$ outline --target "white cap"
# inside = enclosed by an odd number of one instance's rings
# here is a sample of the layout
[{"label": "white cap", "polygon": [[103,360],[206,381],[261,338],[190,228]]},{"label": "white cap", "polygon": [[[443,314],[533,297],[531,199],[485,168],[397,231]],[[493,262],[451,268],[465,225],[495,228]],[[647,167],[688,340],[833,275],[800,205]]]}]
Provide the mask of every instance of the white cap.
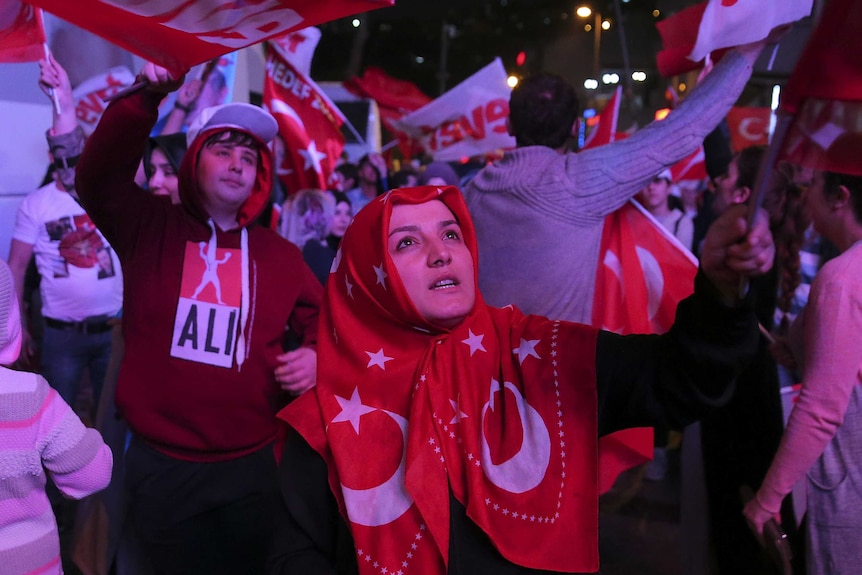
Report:
[{"label": "white cap", "polygon": [[278,124],[271,114],[259,107],[246,103],[230,103],[206,108],[192,122],[186,134],[187,146],[191,148],[192,143],[200,133],[214,128],[235,129],[252,134],[266,144],[270,142],[278,132]]},{"label": "white cap", "polygon": [[668,183],[673,183],[672,173],[670,169],[666,168],[659,173],[654,179],[665,179]]}]

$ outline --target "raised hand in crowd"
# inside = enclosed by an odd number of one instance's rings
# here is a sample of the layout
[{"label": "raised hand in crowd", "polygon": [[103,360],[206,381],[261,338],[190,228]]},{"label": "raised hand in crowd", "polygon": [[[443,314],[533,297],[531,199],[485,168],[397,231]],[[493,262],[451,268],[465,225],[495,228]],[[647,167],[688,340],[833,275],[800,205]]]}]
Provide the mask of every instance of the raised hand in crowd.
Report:
[{"label": "raised hand in crowd", "polygon": [[371,164],[377,169],[381,177],[384,178],[387,176],[388,172],[386,161],[380,153],[373,152],[368,154],[368,159]]},{"label": "raised hand in crowd", "polygon": [[148,83],[146,89],[153,92],[165,94],[179,89],[183,84],[187,70],[179,74],[159,65],[147,61],[139,74],[139,78],[146,80]]},{"label": "raised hand in crowd", "polygon": [[178,90],[173,108],[169,114],[161,133],[164,134],[170,134],[180,132],[188,117],[194,108],[204,86],[204,82],[198,79],[194,79],[185,83]]},{"label": "raised hand in crowd", "polygon": [[750,231],[746,222],[747,206],[738,205],[728,208],[710,227],[703,245],[701,263],[704,273],[721,294],[726,303],[733,303],[737,298],[740,279],[752,277],[765,273],[771,268],[775,252],[775,248],[768,224],[768,216],[764,210],[759,209]]},{"label": "raised hand in crowd", "polygon": [[[42,90],[52,101],[56,99],[56,105],[54,111],[53,134],[61,134],[73,131],[77,124],[74,106],[74,99],[69,78],[65,70],[54,58],[52,54],[48,53],[48,58],[39,61],[40,73],[39,86]],[[59,106],[59,114],[57,108]]]}]

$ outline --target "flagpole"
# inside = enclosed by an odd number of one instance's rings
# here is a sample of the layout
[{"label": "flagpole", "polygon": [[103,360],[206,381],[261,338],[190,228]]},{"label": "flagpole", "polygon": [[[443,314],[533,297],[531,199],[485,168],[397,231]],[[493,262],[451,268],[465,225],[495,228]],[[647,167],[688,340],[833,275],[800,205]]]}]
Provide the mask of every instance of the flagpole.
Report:
[{"label": "flagpole", "polygon": [[[753,190],[748,204],[747,227],[750,231],[753,224],[757,210],[761,207],[767,189],[772,185],[774,169],[779,155],[794,117],[791,113],[780,113],[778,117],[774,134],[763,159],[759,167]],[[748,291],[749,283],[747,278],[743,277],[740,279],[739,294],[741,300]]]},{"label": "flagpole", "polygon": [[[59,96],[54,88],[49,88],[54,106],[54,109],[58,117],[62,111],[59,101]],[[43,42],[43,49],[46,61],[50,66],[51,60],[51,56],[50,51],[48,47],[47,42]]]},{"label": "flagpole", "polygon": [[342,114],[344,123],[348,128],[351,133],[358,141],[362,146],[367,146],[366,142],[359,133],[346,116]]}]

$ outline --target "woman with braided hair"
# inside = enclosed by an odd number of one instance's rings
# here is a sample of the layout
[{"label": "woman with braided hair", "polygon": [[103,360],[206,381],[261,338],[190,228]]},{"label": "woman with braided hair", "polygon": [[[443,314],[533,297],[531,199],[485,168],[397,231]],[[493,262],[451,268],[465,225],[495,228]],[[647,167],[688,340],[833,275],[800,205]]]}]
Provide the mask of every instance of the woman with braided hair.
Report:
[{"label": "woman with braided hair", "polygon": [[862,521],[858,511],[862,502],[862,373],[862,346],[858,335],[862,332],[862,171],[855,174],[817,171],[806,195],[806,207],[816,229],[842,252],[820,270],[812,286],[807,307],[790,329],[790,350],[803,371],[802,392],[790,416],[786,430],[764,481],[753,500],[745,506],[745,516],[755,533],[762,534],[764,523],[777,514],[783,500],[797,481],[807,477],[806,562],[809,575],[855,573],[862,564],[862,545],[858,536]]}]

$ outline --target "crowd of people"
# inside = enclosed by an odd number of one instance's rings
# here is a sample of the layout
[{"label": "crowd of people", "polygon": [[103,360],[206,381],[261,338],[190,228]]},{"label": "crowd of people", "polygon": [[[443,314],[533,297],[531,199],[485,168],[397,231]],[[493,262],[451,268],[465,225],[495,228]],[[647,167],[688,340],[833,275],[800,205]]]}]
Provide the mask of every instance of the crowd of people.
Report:
[{"label": "crowd of people", "polygon": [[[392,171],[379,153],[339,165],[332,189],[279,190],[274,162],[278,125],[268,112],[251,104],[229,103],[198,109],[185,131],[151,137],[160,102],[185,80],[150,62],[139,73],[146,86],[112,102],[87,139],[75,118],[69,79],[52,56],[41,62],[40,86],[58,103],[48,135],[53,179],[25,199],[17,215],[8,265],[0,266],[0,409],[4,472],[0,478],[0,573],[62,572],[53,507],[106,488],[80,507],[74,530],[99,551],[75,555],[90,574],[590,573],[600,570],[598,516],[604,478],[641,462],[624,449],[634,427],[676,431],[700,420],[716,573],[769,573],[761,547],[764,525],[777,518],[797,538],[788,492],[808,473],[809,493],[805,543],[796,548],[811,574],[851,572],[862,560],[854,529],[857,525],[860,349],[852,335],[861,325],[862,177],[783,166],[753,219],[746,218],[764,148],[739,150],[695,192],[676,198],[670,166],[702,145],[736,102],[766,41],[732,49],[665,120],[651,124],[625,140],[582,152],[569,148],[581,110],[573,88],[549,73],[527,77],[512,91],[507,125],[518,146],[465,179],[449,163],[434,162]],[[634,197],[699,263],[693,294],[679,303],[674,324],[666,334],[622,336],[590,326],[604,219]],[[808,225],[839,254],[812,279],[809,308],[799,312],[809,282],[801,264],[813,241]],[[796,374],[804,390],[784,432],[778,373]],[[95,431],[86,427],[72,411],[84,373],[93,387]],[[220,86],[208,83],[177,97],[180,112],[195,109],[195,94]],[[24,277],[35,258],[40,298],[30,298]],[[743,486],[757,492],[745,506],[738,492]],[[100,508],[110,521],[93,520]]]}]

